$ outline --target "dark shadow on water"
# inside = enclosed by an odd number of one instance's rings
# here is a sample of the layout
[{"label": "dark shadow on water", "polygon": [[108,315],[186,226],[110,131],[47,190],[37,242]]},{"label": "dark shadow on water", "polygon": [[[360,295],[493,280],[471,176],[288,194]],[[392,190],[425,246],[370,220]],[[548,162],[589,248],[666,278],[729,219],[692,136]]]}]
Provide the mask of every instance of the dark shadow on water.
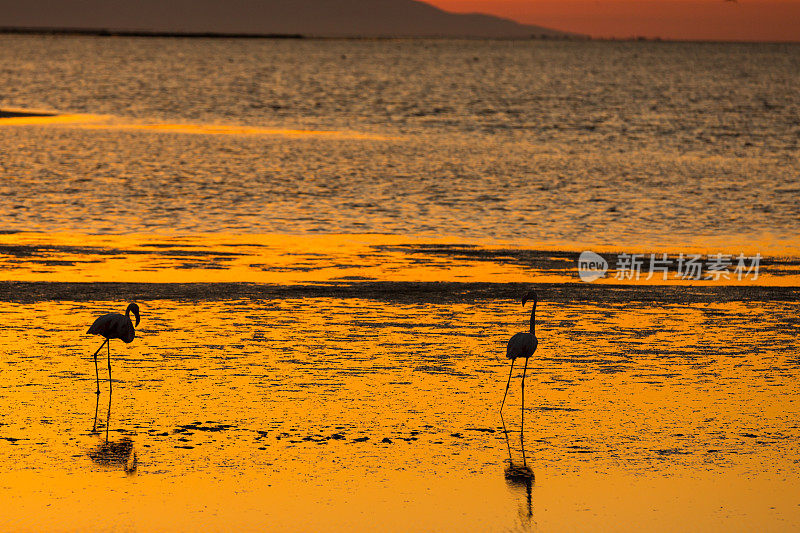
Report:
[{"label": "dark shadow on water", "polygon": [[55,113],[36,112],[28,111],[6,110],[0,109],[0,118],[10,118],[33,117],[46,117],[55,116]]},{"label": "dark shadow on water", "polygon": [[109,430],[111,411],[111,397],[109,394],[109,399],[104,436],[98,429],[99,395],[96,398],[96,405],[93,428],[91,433],[100,437],[101,442],[97,445],[89,449],[87,453],[88,457],[96,464],[106,467],[117,468],[122,468],[127,475],[135,475],[137,471],[138,461],[137,456],[132,439],[126,437],[116,440],[109,440]]},{"label": "dark shadow on water", "polygon": [[[478,300],[515,299],[530,287],[529,283],[454,282],[384,282],[320,283],[312,285],[285,285],[242,283],[134,283],[100,282],[34,282],[0,281],[0,302],[29,303],[64,300],[73,301],[127,300],[132,301],[162,300],[223,301],[244,299],[273,300],[292,298],[362,298],[387,302],[430,303],[446,304],[460,302],[473,304]],[[796,287],[748,286],[705,286],[607,285],[599,286],[581,282],[577,283],[538,283],[536,290],[541,298],[554,302],[575,302],[612,304],[637,302],[688,303],[716,303],[751,301],[785,301],[794,302],[800,299],[800,290]]]},{"label": "dark shadow on water", "polygon": [[132,440],[128,436],[116,441],[105,441],[89,451],[88,455],[94,463],[102,466],[116,468],[120,467],[129,475],[135,475],[137,470],[138,461]]}]

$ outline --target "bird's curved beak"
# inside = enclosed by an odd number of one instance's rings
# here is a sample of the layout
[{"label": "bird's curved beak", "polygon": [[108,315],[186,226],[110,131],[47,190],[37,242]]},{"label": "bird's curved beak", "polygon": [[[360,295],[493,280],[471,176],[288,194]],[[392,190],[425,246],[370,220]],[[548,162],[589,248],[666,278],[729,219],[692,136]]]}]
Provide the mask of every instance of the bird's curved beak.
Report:
[{"label": "bird's curved beak", "polygon": [[537,303],[537,297],[535,292],[533,291],[529,291],[522,299],[522,306],[524,307],[526,303],[530,300],[532,300]]}]

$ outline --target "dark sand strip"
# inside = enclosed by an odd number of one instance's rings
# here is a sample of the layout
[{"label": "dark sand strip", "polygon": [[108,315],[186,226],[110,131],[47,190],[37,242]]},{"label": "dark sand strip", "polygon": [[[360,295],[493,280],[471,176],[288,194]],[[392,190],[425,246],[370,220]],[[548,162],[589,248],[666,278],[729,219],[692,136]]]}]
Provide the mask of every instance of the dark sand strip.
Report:
[{"label": "dark sand strip", "polygon": [[42,117],[57,116],[53,113],[32,112],[14,111],[0,109],[0,118],[9,118],[32,117]]},{"label": "dark sand strip", "polygon": [[[475,262],[489,262],[501,264],[516,264],[543,272],[574,272],[581,252],[571,251],[501,248],[496,248],[465,244],[402,244],[400,245],[376,245],[372,247],[379,251],[402,252],[410,256],[446,258],[453,260]],[[760,266],[764,272],[774,276],[800,275],[800,258],[794,257],[760,256]],[[645,250],[628,249],[619,251],[618,253],[639,254],[646,266],[651,253]],[[668,253],[666,258],[672,266],[678,264],[679,257],[677,253]],[[616,258],[617,253],[604,252],[602,255],[610,262]],[[735,254],[733,260],[733,267],[737,266]]]},{"label": "dark sand strip", "polygon": [[239,39],[243,38],[254,39],[301,39],[306,37],[302,34],[264,33],[188,32],[166,32],[156,31],[118,30],[102,28],[76,28],[22,27],[0,27],[0,34],[47,35],[60,35],[114,37],[143,37],[198,38],[234,38]]},{"label": "dark sand strip", "polygon": [[402,303],[431,303],[435,304],[460,303],[501,299],[518,299],[527,289],[536,289],[541,300],[566,303],[581,303],[596,302],[615,303],[636,302],[646,304],[717,303],[741,301],[778,302],[800,302],[800,287],[738,286],[672,286],[650,285],[633,286],[613,285],[596,285],[585,283],[542,284],[530,283],[384,282],[328,283],[297,285],[284,285],[237,283],[125,283],[103,282],[62,283],[58,282],[24,282],[0,281],[0,302],[32,303],[48,301],[121,301],[173,300],[182,301],[231,300],[243,299],[264,300],[302,298],[366,299]]}]

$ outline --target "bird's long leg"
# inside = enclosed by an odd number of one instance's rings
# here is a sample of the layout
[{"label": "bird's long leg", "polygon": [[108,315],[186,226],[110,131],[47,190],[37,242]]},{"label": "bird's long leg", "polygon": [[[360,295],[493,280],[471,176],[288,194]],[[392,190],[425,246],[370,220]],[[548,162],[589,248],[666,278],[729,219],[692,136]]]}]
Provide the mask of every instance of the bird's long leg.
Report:
[{"label": "bird's long leg", "polygon": [[509,457],[509,465],[513,464],[513,462],[510,445],[508,434],[508,432],[506,428],[503,416],[501,410],[500,416],[503,427],[503,431],[505,436]]},{"label": "bird's long leg", "polygon": [[101,345],[96,351],[94,354],[95,358],[97,356],[99,352],[102,348],[108,341],[108,339],[105,339],[103,343]]},{"label": "bird's long leg", "polygon": [[97,356],[99,352],[102,348],[108,341],[108,339],[106,339],[96,351],[94,354],[94,360],[96,368],[96,382],[97,386],[96,393],[98,395],[100,394],[99,383],[99,374],[97,362]]},{"label": "bird's long leg", "polygon": [[94,359],[96,370],[96,395],[99,401],[100,390],[99,387],[99,373],[97,361],[97,354],[94,355]]},{"label": "bird's long leg", "polygon": [[99,407],[99,395],[96,395],[96,409],[94,417],[94,422],[92,430],[92,434],[96,433],[97,422]]},{"label": "bird's long leg", "polygon": [[110,339],[108,342],[108,361],[109,381],[109,390],[111,394],[112,386],[111,372],[110,351]]},{"label": "bird's long leg", "polygon": [[523,465],[525,465],[524,442],[523,443],[524,427],[524,420],[525,398],[525,377],[527,366],[529,360],[530,359],[526,358],[523,372],[522,381],[522,388],[521,392],[522,396],[522,403],[521,426],[521,432],[520,436],[523,453]]},{"label": "bird's long leg", "polygon": [[107,414],[106,427],[106,443],[108,443],[109,429],[110,421],[111,399],[111,392],[110,390],[109,397],[109,401]]},{"label": "bird's long leg", "polygon": [[502,409],[507,396],[508,390],[509,389],[512,372],[515,359],[511,359],[511,364],[507,385],[505,391],[504,397],[501,406],[500,410],[502,414]]},{"label": "bird's long leg", "polygon": [[521,442],[521,446],[523,462],[523,466],[527,466],[526,461],[526,456],[524,442],[524,427],[521,433],[521,439],[520,437]]}]

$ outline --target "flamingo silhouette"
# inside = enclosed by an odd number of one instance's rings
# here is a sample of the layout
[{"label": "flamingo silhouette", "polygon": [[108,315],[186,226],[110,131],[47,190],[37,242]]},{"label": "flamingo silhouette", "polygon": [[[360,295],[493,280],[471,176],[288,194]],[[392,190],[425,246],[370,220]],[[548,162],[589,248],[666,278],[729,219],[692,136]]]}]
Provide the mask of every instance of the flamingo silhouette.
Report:
[{"label": "flamingo silhouette", "polygon": [[533,307],[530,320],[530,332],[519,332],[512,336],[507,345],[507,358],[511,359],[511,366],[503,400],[500,410],[501,412],[505,402],[510,384],[513,367],[515,360],[520,357],[525,359],[525,365],[522,378],[522,394],[523,416],[524,414],[524,384],[528,361],[529,357],[533,355],[536,350],[538,345],[538,341],[535,335],[535,318],[537,299],[536,293],[530,290],[522,299],[523,308],[530,298],[533,302]]},{"label": "flamingo silhouette", "polygon": [[129,317],[132,312],[136,319],[136,326],[138,326],[140,321],[139,306],[131,302],[128,306],[124,315],[116,313],[105,314],[97,318],[88,330],[86,334],[94,334],[102,336],[106,339],[93,355],[96,369],[97,388],[96,394],[100,395],[99,380],[99,373],[97,363],[97,355],[104,345],[108,346],[109,391],[112,387],[111,376],[110,349],[110,340],[113,338],[119,339],[126,343],[132,342],[135,336],[134,325]]}]

